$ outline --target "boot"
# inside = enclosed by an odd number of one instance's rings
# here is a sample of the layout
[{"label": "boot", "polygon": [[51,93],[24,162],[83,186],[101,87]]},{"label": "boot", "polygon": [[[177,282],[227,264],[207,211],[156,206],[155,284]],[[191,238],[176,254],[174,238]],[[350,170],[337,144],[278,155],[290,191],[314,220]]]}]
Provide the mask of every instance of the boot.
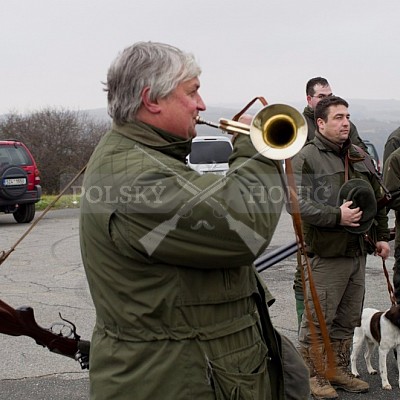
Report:
[{"label": "boot", "polygon": [[330,383],[320,371],[319,373],[315,365],[315,360],[317,356],[325,362],[324,351],[323,346],[319,345],[316,350],[317,354],[310,355],[310,347],[301,346],[299,350],[309,370],[310,374],[310,385],[311,393],[315,399],[335,399],[339,397],[337,393]]},{"label": "boot", "polygon": [[351,338],[346,340],[334,341],[332,342],[332,346],[334,353],[335,360],[336,364],[335,375],[330,381],[331,385],[349,392],[356,393],[363,393],[369,391],[369,384],[361,379],[357,378],[351,373],[349,369],[350,357],[350,349],[352,342]]}]

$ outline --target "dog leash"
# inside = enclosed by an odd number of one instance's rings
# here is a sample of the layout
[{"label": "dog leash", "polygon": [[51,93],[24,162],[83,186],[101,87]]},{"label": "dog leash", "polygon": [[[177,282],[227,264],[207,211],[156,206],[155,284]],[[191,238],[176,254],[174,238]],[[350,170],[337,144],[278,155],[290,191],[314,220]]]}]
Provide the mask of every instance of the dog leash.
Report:
[{"label": "dog leash", "polygon": [[[368,156],[368,154],[360,147],[353,144],[353,147],[361,154],[363,158],[361,159],[371,174],[374,175],[382,188],[384,193],[384,197],[380,200],[390,201],[391,197],[389,190],[387,189]],[[389,275],[387,270],[385,261],[382,257],[382,265],[387,284],[390,300],[393,306],[397,304],[393,287],[390,281]],[[348,152],[345,157],[345,181],[348,181],[349,160],[358,161],[350,157]],[[365,241],[369,243],[376,252],[378,251],[376,244],[370,236],[366,232],[363,236]]]},{"label": "dog leash", "polygon": [[[397,304],[397,302],[394,294],[394,290],[392,285],[390,281],[389,275],[387,270],[385,261],[382,257],[382,265],[387,284],[390,300],[393,306]],[[376,244],[368,234],[364,234],[364,240],[368,242],[376,251],[378,250]]]}]

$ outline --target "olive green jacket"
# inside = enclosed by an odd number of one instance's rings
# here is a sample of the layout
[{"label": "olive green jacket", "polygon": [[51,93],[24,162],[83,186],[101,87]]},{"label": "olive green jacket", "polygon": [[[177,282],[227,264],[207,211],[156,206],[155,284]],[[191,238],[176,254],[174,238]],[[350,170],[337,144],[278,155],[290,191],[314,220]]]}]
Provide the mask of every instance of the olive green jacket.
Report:
[{"label": "olive green jacket", "polygon": [[[243,135],[236,140],[227,178],[212,174],[200,175],[185,165],[185,157],[190,151],[190,141],[183,141],[143,123],[132,123],[122,126],[114,125],[101,141],[92,155],[85,174],[81,207],[80,230],[82,257],[97,316],[90,353],[90,383],[92,400],[159,399],[168,400],[244,398],[252,393],[254,399],[283,399],[286,392],[280,348],[280,337],[272,327],[265,299],[271,304],[273,299],[266,289],[257,288],[257,275],[252,264],[268,245],[278,222],[282,206],[281,200],[271,201],[270,192],[282,189],[278,163],[257,155],[249,139]],[[306,398],[307,384],[300,379],[295,386],[296,398]],[[264,323],[264,339],[260,334],[260,314]],[[296,363],[296,374],[303,372],[303,364]],[[264,304],[265,312],[260,311],[260,304]]]},{"label": "olive green jacket", "polygon": [[[307,141],[311,141],[315,137],[315,133],[317,129],[314,114],[314,110],[307,105],[304,109],[303,114],[307,122],[308,128],[308,132]],[[349,137],[352,143],[361,147],[368,152],[368,149],[360,137],[357,130],[356,126],[350,121],[350,130]]]},{"label": "olive green jacket", "polygon": [[[384,164],[383,178],[386,188],[391,192],[392,196],[392,201],[390,202],[387,211],[392,208],[395,212],[395,225],[396,229],[395,242],[395,250],[400,248],[400,183],[400,148],[398,147],[388,156]],[[385,149],[386,152],[386,146]]]},{"label": "olive green jacket", "polygon": [[[362,161],[363,158],[351,144],[349,139],[342,148],[325,138],[317,131],[315,138],[307,144],[303,148],[293,159],[293,168],[299,188],[299,200],[302,220],[304,225],[305,239],[311,253],[315,253],[321,257],[331,257],[354,256],[366,254],[366,249],[362,236],[348,232],[343,226],[339,225],[341,218],[340,206],[338,202],[339,191],[345,180],[345,166],[344,157],[348,150],[350,155],[349,170],[349,179],[358,178],[368,181],[371,185],[377,199],[382,197],[381,188],[375,176],[370,173]],[[389,240],[388,220],[384,208],[377,212],[373,226],[375,240]]]},{"label": "olive green jacket", "polygon": [[383,160],[384,165],[385,164],[390,155],[396,150],[400,147],[400,127],[394,131],[390,134],[385,144]]}]

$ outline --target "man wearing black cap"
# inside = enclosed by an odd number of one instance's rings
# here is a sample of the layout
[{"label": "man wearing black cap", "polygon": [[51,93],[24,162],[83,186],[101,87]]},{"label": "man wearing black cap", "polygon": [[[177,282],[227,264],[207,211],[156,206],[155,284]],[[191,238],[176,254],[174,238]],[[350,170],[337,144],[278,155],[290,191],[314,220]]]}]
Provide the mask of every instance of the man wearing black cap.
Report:
[{"label": "man wearing black cap", "polygon": [[328,96],[319,102],[315,110],[315,118],[318,129],[314,138],[294,157],[293,166],[299,188],[299,201],[306,243],[314,281],[334,353],[336,364],[334,376],[326,376],[322,368],[317,368],[316,361],[322,359],[325,352],[318,321],[314,321],[318,344],[311,347],[312,337],[309,318],[316,319],[309,290],[307,302],[310,306],[312,317],[304,314],[302,320],[299,333],[299,341],[302,354],[310,369],[310,382],[313,395],[319,398],[338,398],[335,387],[352,392],[366,392],[369,388],[368,384],[352,375],[349,370],[350,350],[354,328],[360,324],[365,287],[365,271],[367,248],[364,238],[365,232],[375,239],[375,247],[373,251],[385,260],[389,254],[389,234],[387,217],[384,209],[377,211],[377,200],[380,196],[380,186],[375,176],[371,174],[363,161],[364,158],[351,143],[349,137],[350,125],[348,103],[340,97]]}]

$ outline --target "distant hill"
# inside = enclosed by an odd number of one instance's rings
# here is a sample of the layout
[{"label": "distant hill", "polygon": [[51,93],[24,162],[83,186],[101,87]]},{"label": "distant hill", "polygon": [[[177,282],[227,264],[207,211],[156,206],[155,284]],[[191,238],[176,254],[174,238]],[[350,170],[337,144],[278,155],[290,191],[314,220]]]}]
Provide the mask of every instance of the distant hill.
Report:
[{"label": "distant hill", "polygon": [[[400,126],[400,100],[377,100],[349,99],[351,119],[357,127],[359,134],[363,139],[367,139],[374,143],[378,151],[380,158],[382,158],[384,146],[387,138],[391,132]],[[231,105],[227,106],[221,105],[210,105],[202,115],[203,119],[218,123],[219,118],[231,118],[242,109],[244,105]],[[109,120],[110,119],[105,108],[98,108],[100,109],[82,110],[95,119]],[[203,125],[199,125],[197,130],[199,135],[218,135],[222,133],[217,129]],[[300,101],[288,103],[301,111],[304,109],[305,103]],[[257,103],[249,112],[254,114],[262,107],[261,103]]]},{"label": "distant hill", "polygon": [[[352,99],[348,100],[350,106],[351,120],[356,126],[361,138],[369,140],[374,143],[382,160],[384,146],[387,139],[391,132],[400,126],[400,101],[396,100],[365,100]],[[238,108],[218,106],[209,106],[206,111],[202,115],[204,119],[218,122],[219,118],[231,118],[244,106],[239,106]],[[212,134],[215,129],[203,126],[199,126],[198,130],[199,134]],[[304,110],[305,102],[292,102],[291,105],[300,111]]]}]

